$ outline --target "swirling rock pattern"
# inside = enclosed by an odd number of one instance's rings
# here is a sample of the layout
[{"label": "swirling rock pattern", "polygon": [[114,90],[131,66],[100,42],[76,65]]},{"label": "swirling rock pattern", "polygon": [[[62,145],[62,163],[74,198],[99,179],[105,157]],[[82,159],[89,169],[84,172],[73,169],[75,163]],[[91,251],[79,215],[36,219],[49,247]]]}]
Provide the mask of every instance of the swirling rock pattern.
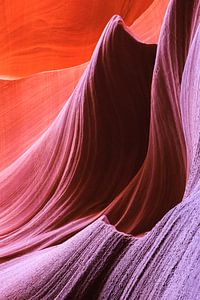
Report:
[{"label": "swirling rock pattern", "polygon": [[[115,197],[119,194],[141,167],[147,151],[149,129],[150,107],[150,89],[156,50],[156,45],[143,45],[138,42],[126,31],[120,17],[114,17],[107,26],[94,52],[92,59],[75,90],[57,118],[48,130],[34,146],[9,170],[10,176],[5,172],[1,185],[1,235],[6,237],[1,240],[1,252],[8,254],[3,248],[12,242],[12,248],[16,244],[17,249],[11,252],[24,250],[28,247],[33,247],[32,243],[24,245],[25,235],[31,240],[31,235],[37,233],[38,239],[33,241],[34,246],[37,241],[37,248],[42,243],[53,242],[52,235],[59,241],[82,227],[80,220],[87,218],[87,222],[103,212],[112,202],[116,203]],[[114,218],[118,219],[118,207]],[[122,64],[120,60],[122,51],[123,55]],[[125,84],[121,84],[123,78]],[[112,73],[116,75],[113,79]]]},{"label": "swirling rock pattern", "polygon": [[120,17],[114,16],[107,25],[96,46],[91,59],[72,94],[57,117],[35,143],[17,160],[7,168],[1,172],[0,183],[0,279],[0,299],[181,299],[199,299],[200,292],[199,263],[200,252],[199,243],[200,214],[199,197],[199,160],[200,40],[200,4],[198,0],[187,1],[173,0],[169,4],[157,46],[153,44],[143,44],[135,39]]},{"label": "swirling rock pattern", "polygon": [[113,1],[101,0],[81,0],[69,1],[61,0],[56,3],[54,0],[34,1],[30,6],[26,0],[16,1],[3,0],[0,4],[1,19],[0,28],[0,77],[9,78],[18,78],[42,71],[61,69],[81,64],[89,60],[97,42],[106,24],[114,14],[118,14],[122,16],[129,26],[152,4],[154,0],[117,0]]}]

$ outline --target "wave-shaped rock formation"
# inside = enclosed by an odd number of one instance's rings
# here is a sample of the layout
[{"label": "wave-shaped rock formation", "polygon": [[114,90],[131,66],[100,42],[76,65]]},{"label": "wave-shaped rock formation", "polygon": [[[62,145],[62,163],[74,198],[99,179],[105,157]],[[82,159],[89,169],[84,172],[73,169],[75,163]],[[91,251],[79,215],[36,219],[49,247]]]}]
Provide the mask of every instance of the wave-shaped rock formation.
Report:
[{"label": "wave-shaped rock formation", "polygon": [[93,0],[59,1],[59,3],[49,0],[42,1],[36,0],[29,6],[26,0],[8,2],[4,0],[0,4],[0,89],[1,93],[0,102],[0,171],[11,164],[29,148],[50,125],[72,92],[90,59],[96,44],[106,24],[114,14],[120,14],[138,40],[150,43],[157,43],[159,33],[168,0],[117,0],[113,1]]},{"label": "wave-shaped rock formation", "polygon": [[[88,65],[81,68],[81,72],[86,67],[76,87],[56,118],[45,131],[27,151],[0,173],[0,299],[167,299],[199,299],[200,295],[200,249],[199,245],[200,207],[199,203],[200,183],[199,168],[200,160],[199,156],[200,46],[200,2],[196,0],[185,1],[179,0],[172,0],[167,9],[158,44],[143,44],[135,38],[119,16],[112,17],[102,33]],[[63,80],[59,87],[56,82],[52,89],[63,88]],[[65,69],[60,76],[64,79]],[[31,78],[22,80],[31,82]]]},{"label": "wave-shaped rock formation", "polygon": [[154,2],[158,0],[117,0],[113,1],[101,0],[83,0],[69,1],[61,0],[57,2],[53,0],[47,0],[43,1],[35,0],[29,5],[26,0],[12,1],[3,0],[0,4],[0,77],[19,78],[35,73],[43,71],[60,69],[81,64],[89,60],[97,42],[106,24],[113,15],[117,14],[121,15],[128,25],[132,25],[150,6]]}]

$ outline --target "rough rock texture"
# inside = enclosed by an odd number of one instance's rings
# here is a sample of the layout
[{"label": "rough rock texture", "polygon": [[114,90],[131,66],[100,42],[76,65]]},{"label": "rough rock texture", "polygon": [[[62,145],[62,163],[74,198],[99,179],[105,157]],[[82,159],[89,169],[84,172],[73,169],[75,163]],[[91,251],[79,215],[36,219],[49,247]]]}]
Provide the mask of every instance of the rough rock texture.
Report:
[{"label": "rough rock texture", "polygon": [[200,298],[200,246],[200,207],[199,203],[200,185],[200,124],[199,120],[200,112],[200,2],[196,0],[188,1],[172,0],[169,5],[161,32],[158,46],[142,44],[135,39],[118,16],[114,16],[107,25],[96,47],[92,57],[76,88],[58,116],[48,129],[27,152],[1,173],[0,182],[0,279],[0,299],[114,299],[173,299],[195,300]]}]

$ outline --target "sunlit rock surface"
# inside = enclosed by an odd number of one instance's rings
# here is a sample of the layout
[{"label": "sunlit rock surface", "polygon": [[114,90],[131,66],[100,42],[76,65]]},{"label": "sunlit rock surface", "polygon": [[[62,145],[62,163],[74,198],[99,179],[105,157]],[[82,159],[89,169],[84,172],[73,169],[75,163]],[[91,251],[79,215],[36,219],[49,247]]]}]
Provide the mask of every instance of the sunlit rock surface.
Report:
[{"label": "sunlit rock surface", "polygon": [[[8,152],[2,152],[3,161],[0,176],[0,299],[186,299],[200,299],[199,261],[200,253],[200,207],[199,202],[200,184],[199,165],[200,63],[200,4],[198,0],[187,1],[171,0],[168,7],[157,44],[149,44],[155,40],[160,30],[143,33],[142,25],[153,21],[151,14],[153,6],[160,15],[160,21],[167,5],[166,1],[134,2],[127,7],[129,19],[113,16],[108,23],[96,44],[99,34],[94,34],[86,55],[80,63],[88,61],[93,41],[96,46],[89,63],[61,70],[35,74],[42,70],[30,67],[29,72],[15,73],[9,75],[25,77],[17,80],[3,79],[0,85],[0,90],[6,101],[2,103],[4,120],[0,124],[6,140],[6,128],[11,131],[12,141]],[[17,137],[7,114],[24,127],[28,126],[26,135],[21,137],[22,145],[14,155],[10,155],[17,143]],[[22,110],[25,115],[10,113],[16,106],[18,113]],[[29,95],[38,100],[31,104]],[[53,67],[49,64],[44,67],[43,71]],[[127,28],[124,22],[132,24],[131,28]],[[79,63],[74,55],[74,66]],[[142,23],[142,14],[147,16]],[[56,68],[62,67],[56,62]],[[25,118],[31,118],[31,123]]]}]

